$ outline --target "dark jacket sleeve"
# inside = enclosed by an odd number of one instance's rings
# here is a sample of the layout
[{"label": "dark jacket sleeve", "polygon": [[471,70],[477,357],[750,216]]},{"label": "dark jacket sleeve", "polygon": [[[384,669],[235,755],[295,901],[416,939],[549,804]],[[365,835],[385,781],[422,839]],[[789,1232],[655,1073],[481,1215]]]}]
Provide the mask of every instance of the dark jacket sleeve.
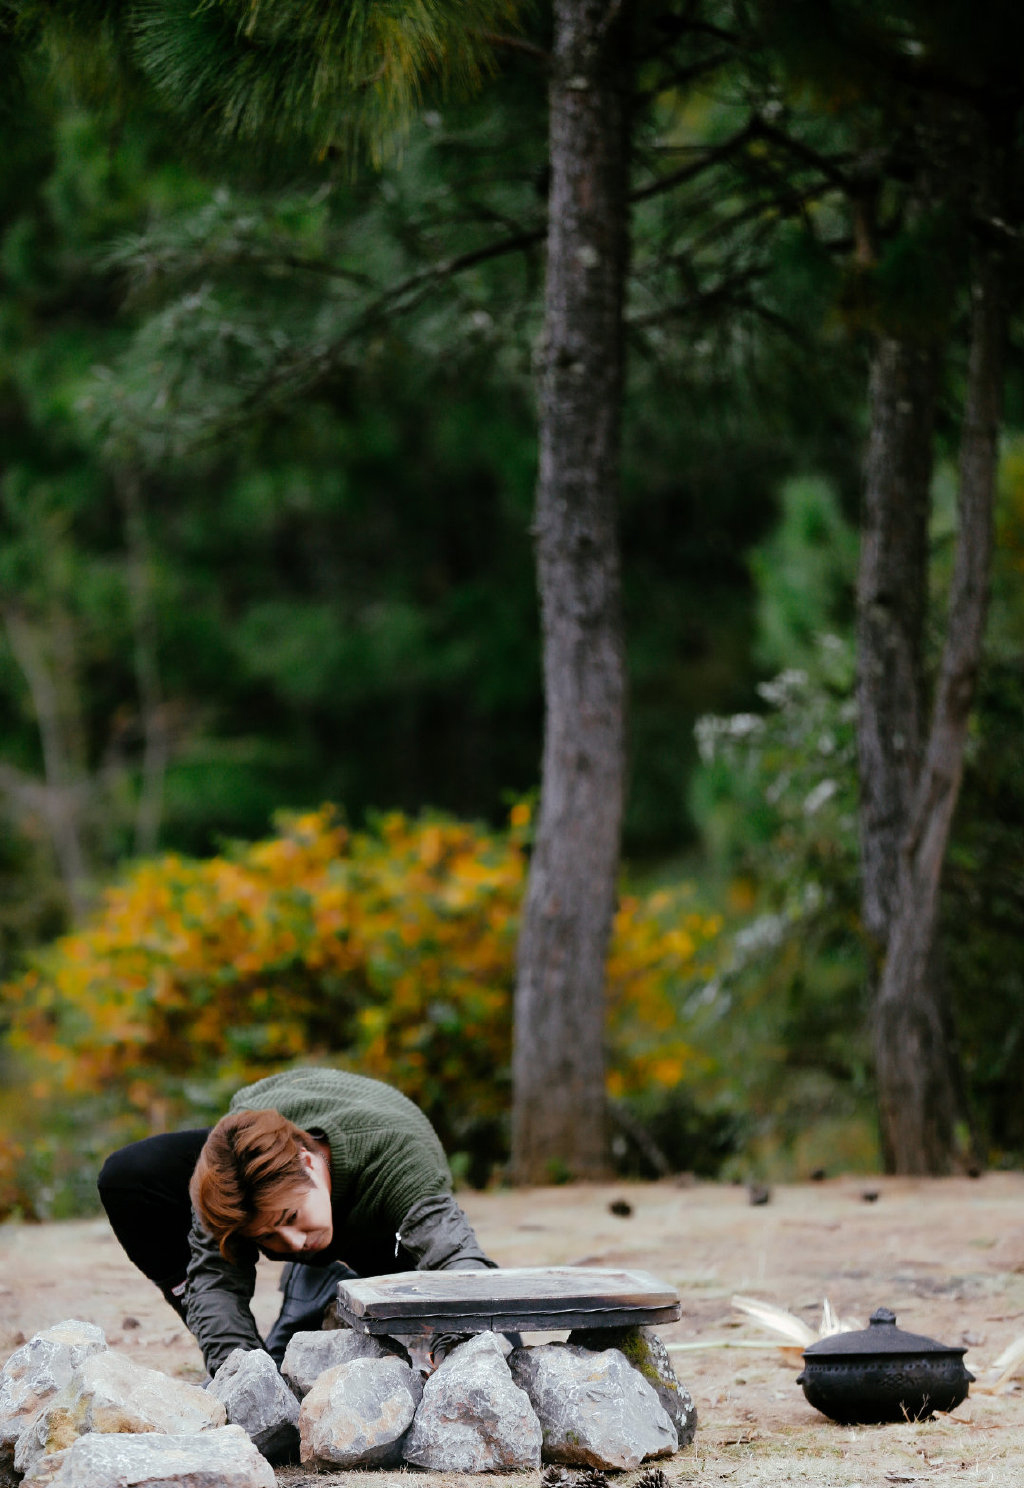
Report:
[{"label": "dark jacket sleeve", "polygon": [[485,1254],[466,1216],[451,1194],[438,1194],[419,1200],[407,1211],[396,1236],[396,1241],[412,1260],[415,1269],[427,1270],[496,1268],[497,1264]]},{"label": "dark jacket sleeve", "polygon": [[189,1238],[191,1257],[187,1271],[186,1322],[201,1349],[207,1370],[212,1376],[233,1349],[258,1350],[265,1346],[256,1326],[249,1305],[255,1289],[257,1252],[254,1246],[247,1246],[240,1263],[236,1266],[223,1258],[217,1244],[194,1216]]}]

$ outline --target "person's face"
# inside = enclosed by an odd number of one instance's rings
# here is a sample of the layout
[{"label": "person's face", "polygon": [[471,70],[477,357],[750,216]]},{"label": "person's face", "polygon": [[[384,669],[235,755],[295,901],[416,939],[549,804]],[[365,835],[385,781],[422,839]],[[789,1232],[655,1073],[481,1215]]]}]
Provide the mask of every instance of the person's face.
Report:
[{"label": "person's face", "polygon": [[318,1252],[329,1246],[333,1237],[333,1220],[331,1207],[329,1173],[322,1156],[303,1150],[300,1159],[310,1181],[308,1186],[298,1185],[283,1195],[278,1209],[258,1219],[246,1233],[269,1255],[287,1258],[297,1254]]}]

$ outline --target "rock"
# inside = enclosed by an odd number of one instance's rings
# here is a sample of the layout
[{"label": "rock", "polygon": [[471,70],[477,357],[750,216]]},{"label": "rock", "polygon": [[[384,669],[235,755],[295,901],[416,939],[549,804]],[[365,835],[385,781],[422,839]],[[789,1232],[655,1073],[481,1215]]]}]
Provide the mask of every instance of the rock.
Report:
[{"label": "rock", "polygon": [[492,1333],[480,1333],[454,1350],[425,1382],[422,1400],[405,1446],[405,1460],[416,1466],[439,1472],[513,1471],[541,1466],[541,1425],[526,1393],[513,1379],[505,1355],[505,1341]]},{"label": "rock", "polygon": [[86,1358],[108,1348],[103,1330],[93,1324],[77,1320],[66,1320],[39,1332],[12,1353],[0,1372],[0,1482],[5,1468],[13,1463],[14,1450],[18,1438],[44,1405],[71,1377],[74,1371]]},{"label": "rock", "polygon": [[273,1459],[295,1452],[298,1440],[297,1434],[299,1407],[296,1397],[282,1378],[272,1357],[264,1351],[235,1348],[218,1369],[206,1392],[222,1402],[229,1422],[243,1428],[261,1453]]},{"label": "rock", "polygon": [[337,1299],[333,1299],[327,1306],[324,1311],[321,1328],[325,1330],[347,1330],[352,1327],[347,1320],[342,1317],[338,1309]]},{"label": "rock", "polygon": [[26,1484],[31,1488],[48,1488],[61,1469],[70,1449],[61,1450],[39,1457],[25,1479],[19,1476],[11,1480],[21,1488]]},{"label": "rock", "polygon": [[[90,1434],[77,1439],[69,1449],[40,1461],[21,1488],[171,1488],[276,1488],[274,1471],[240,1427],[231,1425],[188,1434]],[[57,1472],[49,1472],[52,1462],[58,1461]]]},{"label": "rock", "polygon": [[225,1425],[225,1407],[205,1390],[136,1364],[113,1349],[87,1357],[21,1434],[15,1447],[15,1469],[26,1473],[39,1456],[66,1448],[85,1433],[193,1433]]},{"label": "rock", "polygon": [[299,1331],[288,1342],[280,1372],[298,1400],[302,1400],[322,1373],[329,1369],[357,1358],[381,1358],[397,1356],[407,1365],[411,1360],[402,1346],[388,1337],[359,1333],[351,1330]]},{"label": "rock", "polygon": [[403,1443],[424,1390],[419,1374],[394,1355],[379,1358],[361,1357],[337,1365],[322,1373],[303,1400],[299,1413],[300,1459],[304,1465],[330,1468],[396,1464],[401,1461]]},{"label": "rock", "polygon": [[631,1470],[648,1458],[671,1455],[678,1446],[676,1430],[653,1388],[616,1348],[595,1352],[569,1343],[516,1349],[509,1360],[513,1378],[529,1395],[543,1432],[543,1456],[546,1461],[571,1465],[587,1465],[604,1469]]},{"label": "rock", "polygon": [[696,1410],[690,1392],[680,1384],[673,1368],[669,1354],[656,1329],[641,1326],[572,1331],[567,1343],[598,1351],[611,1347],[623,1353],[627,1360],[653,1387],[676,1430],[679,1448],[693,1442],[698,1422]]}]

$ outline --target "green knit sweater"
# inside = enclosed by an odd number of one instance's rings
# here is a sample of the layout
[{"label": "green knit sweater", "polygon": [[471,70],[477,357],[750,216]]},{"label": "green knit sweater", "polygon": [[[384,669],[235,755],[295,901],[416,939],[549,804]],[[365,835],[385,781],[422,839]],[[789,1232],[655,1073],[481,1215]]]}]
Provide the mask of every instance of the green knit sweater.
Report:
[{"label": "green knit sweater", "polygon": [[331,1155],[331,1201],[336,1237],[331,1250],[346,1258],[345,1240],[372,1235],[393,1237],[405,1215],[417,1200],[451,1191],[450,1173],[442,1145],[427,1119],[412,1102],[391,1086],[353,1073],[326,1068],[301,1068],[271,1076],[239,1090],[230,1102],[230,1110],[273,1109],[306,1131],[325,1135]]}]

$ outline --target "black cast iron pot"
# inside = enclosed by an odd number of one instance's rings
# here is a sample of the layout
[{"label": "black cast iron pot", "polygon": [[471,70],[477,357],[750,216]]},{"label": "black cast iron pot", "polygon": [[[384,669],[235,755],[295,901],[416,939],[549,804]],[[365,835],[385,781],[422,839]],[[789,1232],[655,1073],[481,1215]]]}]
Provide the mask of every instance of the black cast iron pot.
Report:
[{"label": "black cast iron pot", "polygon": [[868,1329],[832,1335],[809,1346],[804,1352],[805,1368],[798,1378],[809,1404],[840,1424],[868,1424],[923,1419],[937,1411],[950,1411],[962,1402],[974,1377],[963,1364],[964,1347],[950,1348],[923,1336],[898,1329],[895,1314],[881,1307],[872,1315]]}]

